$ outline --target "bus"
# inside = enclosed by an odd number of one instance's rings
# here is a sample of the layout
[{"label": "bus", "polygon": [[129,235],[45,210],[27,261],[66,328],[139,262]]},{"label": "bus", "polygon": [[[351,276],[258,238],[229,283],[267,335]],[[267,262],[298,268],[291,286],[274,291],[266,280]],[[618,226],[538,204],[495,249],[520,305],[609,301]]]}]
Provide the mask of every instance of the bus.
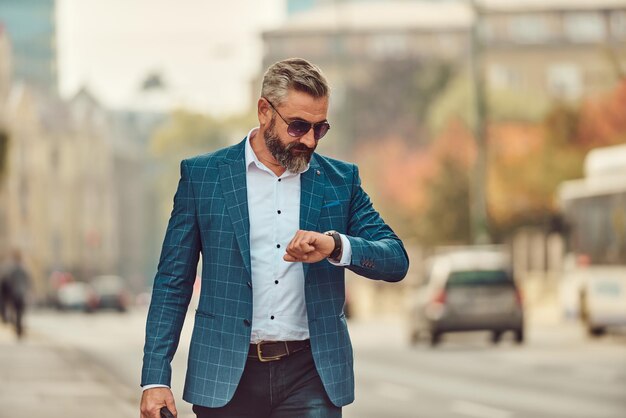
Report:
[{"label": "bus", "polygon": [[563,182],[558,189],[558,199],[565,226],[566,254],[561,285],[561,301],[566,316],[580,318],[591,336],[603,335],[608,328],[626,326],[626,144],[595,149],[589,152],[584,161],[584,179]]}]

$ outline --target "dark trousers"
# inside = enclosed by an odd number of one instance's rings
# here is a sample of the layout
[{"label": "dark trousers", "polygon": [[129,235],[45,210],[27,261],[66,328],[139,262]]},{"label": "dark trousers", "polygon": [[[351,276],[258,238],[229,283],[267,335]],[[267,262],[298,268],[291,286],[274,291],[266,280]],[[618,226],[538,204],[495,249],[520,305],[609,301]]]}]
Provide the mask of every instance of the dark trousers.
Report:
[{"label": "dark trousers", "polygon": [[20,297],[16,297],[7,290],[5,289],[0,289],[0,314],[2,321],[6,323],[11,322],[15,329],[15,331],[18,337],[23,337],[23,317],[26,304],[24,298]]},{"label": "dark trousers", "polygon": [[225,406],[221,408],[208,408],[194,405],[193,410],[198,418],[342,418],[342,409],[332,404],[326,393],[315,367],[310,349],[306,349],[279,360],[265,363],[253,358],[248,359],[240,382],[231,401]]}]

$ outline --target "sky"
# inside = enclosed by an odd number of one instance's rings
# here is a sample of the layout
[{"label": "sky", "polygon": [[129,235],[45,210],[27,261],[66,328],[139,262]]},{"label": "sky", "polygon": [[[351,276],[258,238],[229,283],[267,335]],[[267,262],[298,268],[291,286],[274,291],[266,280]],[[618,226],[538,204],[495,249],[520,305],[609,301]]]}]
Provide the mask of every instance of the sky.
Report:
[{"label": "sky", "polygon": [[[129,108],[162,107],[165,103],[188,108],[217,116],[224,116],[244,111],[251,105],[251,80],[261,71],[262,45],[259,34],[261,29],[270,29],[280,24],[286,16],[285,0],[233,0],[221,1],[199,0],[57,0],[59,75],[60,93],[66,98],[85,86],[105,105],[114,108]],[[140,85],[147,75],[154,72],[161,73],[167,88],[167,94],[140,95]]]}]

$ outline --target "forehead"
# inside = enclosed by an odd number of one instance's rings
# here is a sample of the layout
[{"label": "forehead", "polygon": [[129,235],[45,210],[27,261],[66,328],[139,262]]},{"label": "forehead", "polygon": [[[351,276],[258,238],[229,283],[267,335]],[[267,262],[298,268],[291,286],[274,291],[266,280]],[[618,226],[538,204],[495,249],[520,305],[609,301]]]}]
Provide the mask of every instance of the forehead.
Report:
[{"label": "forehead", "polygon": [[316,98],[306,93],[294,90],[290,90],[285,98],[279,107],[284,114],[284,117],[288,117],[293,119],[297,118],[313,122],[323,121],[327,119],[327,116],[329,101],[327,97],[320,98]]}]

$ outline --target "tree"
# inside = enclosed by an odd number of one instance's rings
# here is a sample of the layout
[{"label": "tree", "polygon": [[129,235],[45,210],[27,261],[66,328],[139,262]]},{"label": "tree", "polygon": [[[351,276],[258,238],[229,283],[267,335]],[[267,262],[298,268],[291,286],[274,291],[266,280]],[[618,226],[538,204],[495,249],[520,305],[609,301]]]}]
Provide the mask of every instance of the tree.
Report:
[{"label": "tree", "polygon": [[434,175],[430,178],[426,186],[426,192],[429,198],[418,229],[418,235],[423,243],[430,245],[468,244],[471,238],[470,221],[470,169],[476,158],[476,147],[474,139],[467,126],[461,120],[457,119],[450,122],[444,132],[433,141],[430,151],[435,161]]},{"label": "tree", "polygon": [[[532,122],[539,123],[550,109],[551,103],[547,96],[535,93],[515,91],[504,89],[491,89],[486,92],[487,96],[487,117],[490,122],[507,122],[511,121],[522,122]],[[451,121],[457,119],[462,120],[467,126],[472,127],[476,124],[473,109],[472,92],[469,80],[465,74],[460,73],[449,82],[444,90],[434,100],[427,117],[428,123],[431,133],[436,135],[446,128]]]},{"label": "tree", "polygon": [[601,97],[584,101],[580,110],[579,122],[577,126],[575,138],[576,143],[585,150],[589,150],[594,147],[607,146],[626,142],[626,80],[622,80],[620,84],[612,91]]},{"label": "tree", "polygon": [[410,142],[424,144],[428,143],[428,138],[425,120],[430,106],[434,99],[443,89],[452,75],[452,68],[449,63],[433,61],[400,60],[396,61],[391,60],[376,64],[368,63],[372,68],[365,79],[348,80],[344,102],[338,113],[337,123],[339,130],[348,141],[344,141],[344,149],[349,149],[350,141],[371,141],[389,137],[402,138]]},{"label": "tree", "polygon": [[155,132],[150,141],[150,149],[160,172],[155,177],[158,199],[161,204],[160,212],[162,220],[167,218],[172,208],[172,198],[180,175],[179,170],[181,160],[198,154],[202,154],[213,151],[228,145],[238,138],[242,138],[254,124],[252,115],[246,115],[223,120],[214,119],[208,116],[180,109],[173,112],[170,116]]},{"label": "tree", "polygon": [[426,183],[434,176],[435,167],[434,160],[428,152],[408,143],[402,138],[391,137],[375,141],[366,142],[360,145],[355,158],[359,166],[360,174],[364,187],[372,199],[377,209],[399,234],[405,238],[416,237],[419,224],[423,222],[422,217],[429,198],[426,194]]}]

